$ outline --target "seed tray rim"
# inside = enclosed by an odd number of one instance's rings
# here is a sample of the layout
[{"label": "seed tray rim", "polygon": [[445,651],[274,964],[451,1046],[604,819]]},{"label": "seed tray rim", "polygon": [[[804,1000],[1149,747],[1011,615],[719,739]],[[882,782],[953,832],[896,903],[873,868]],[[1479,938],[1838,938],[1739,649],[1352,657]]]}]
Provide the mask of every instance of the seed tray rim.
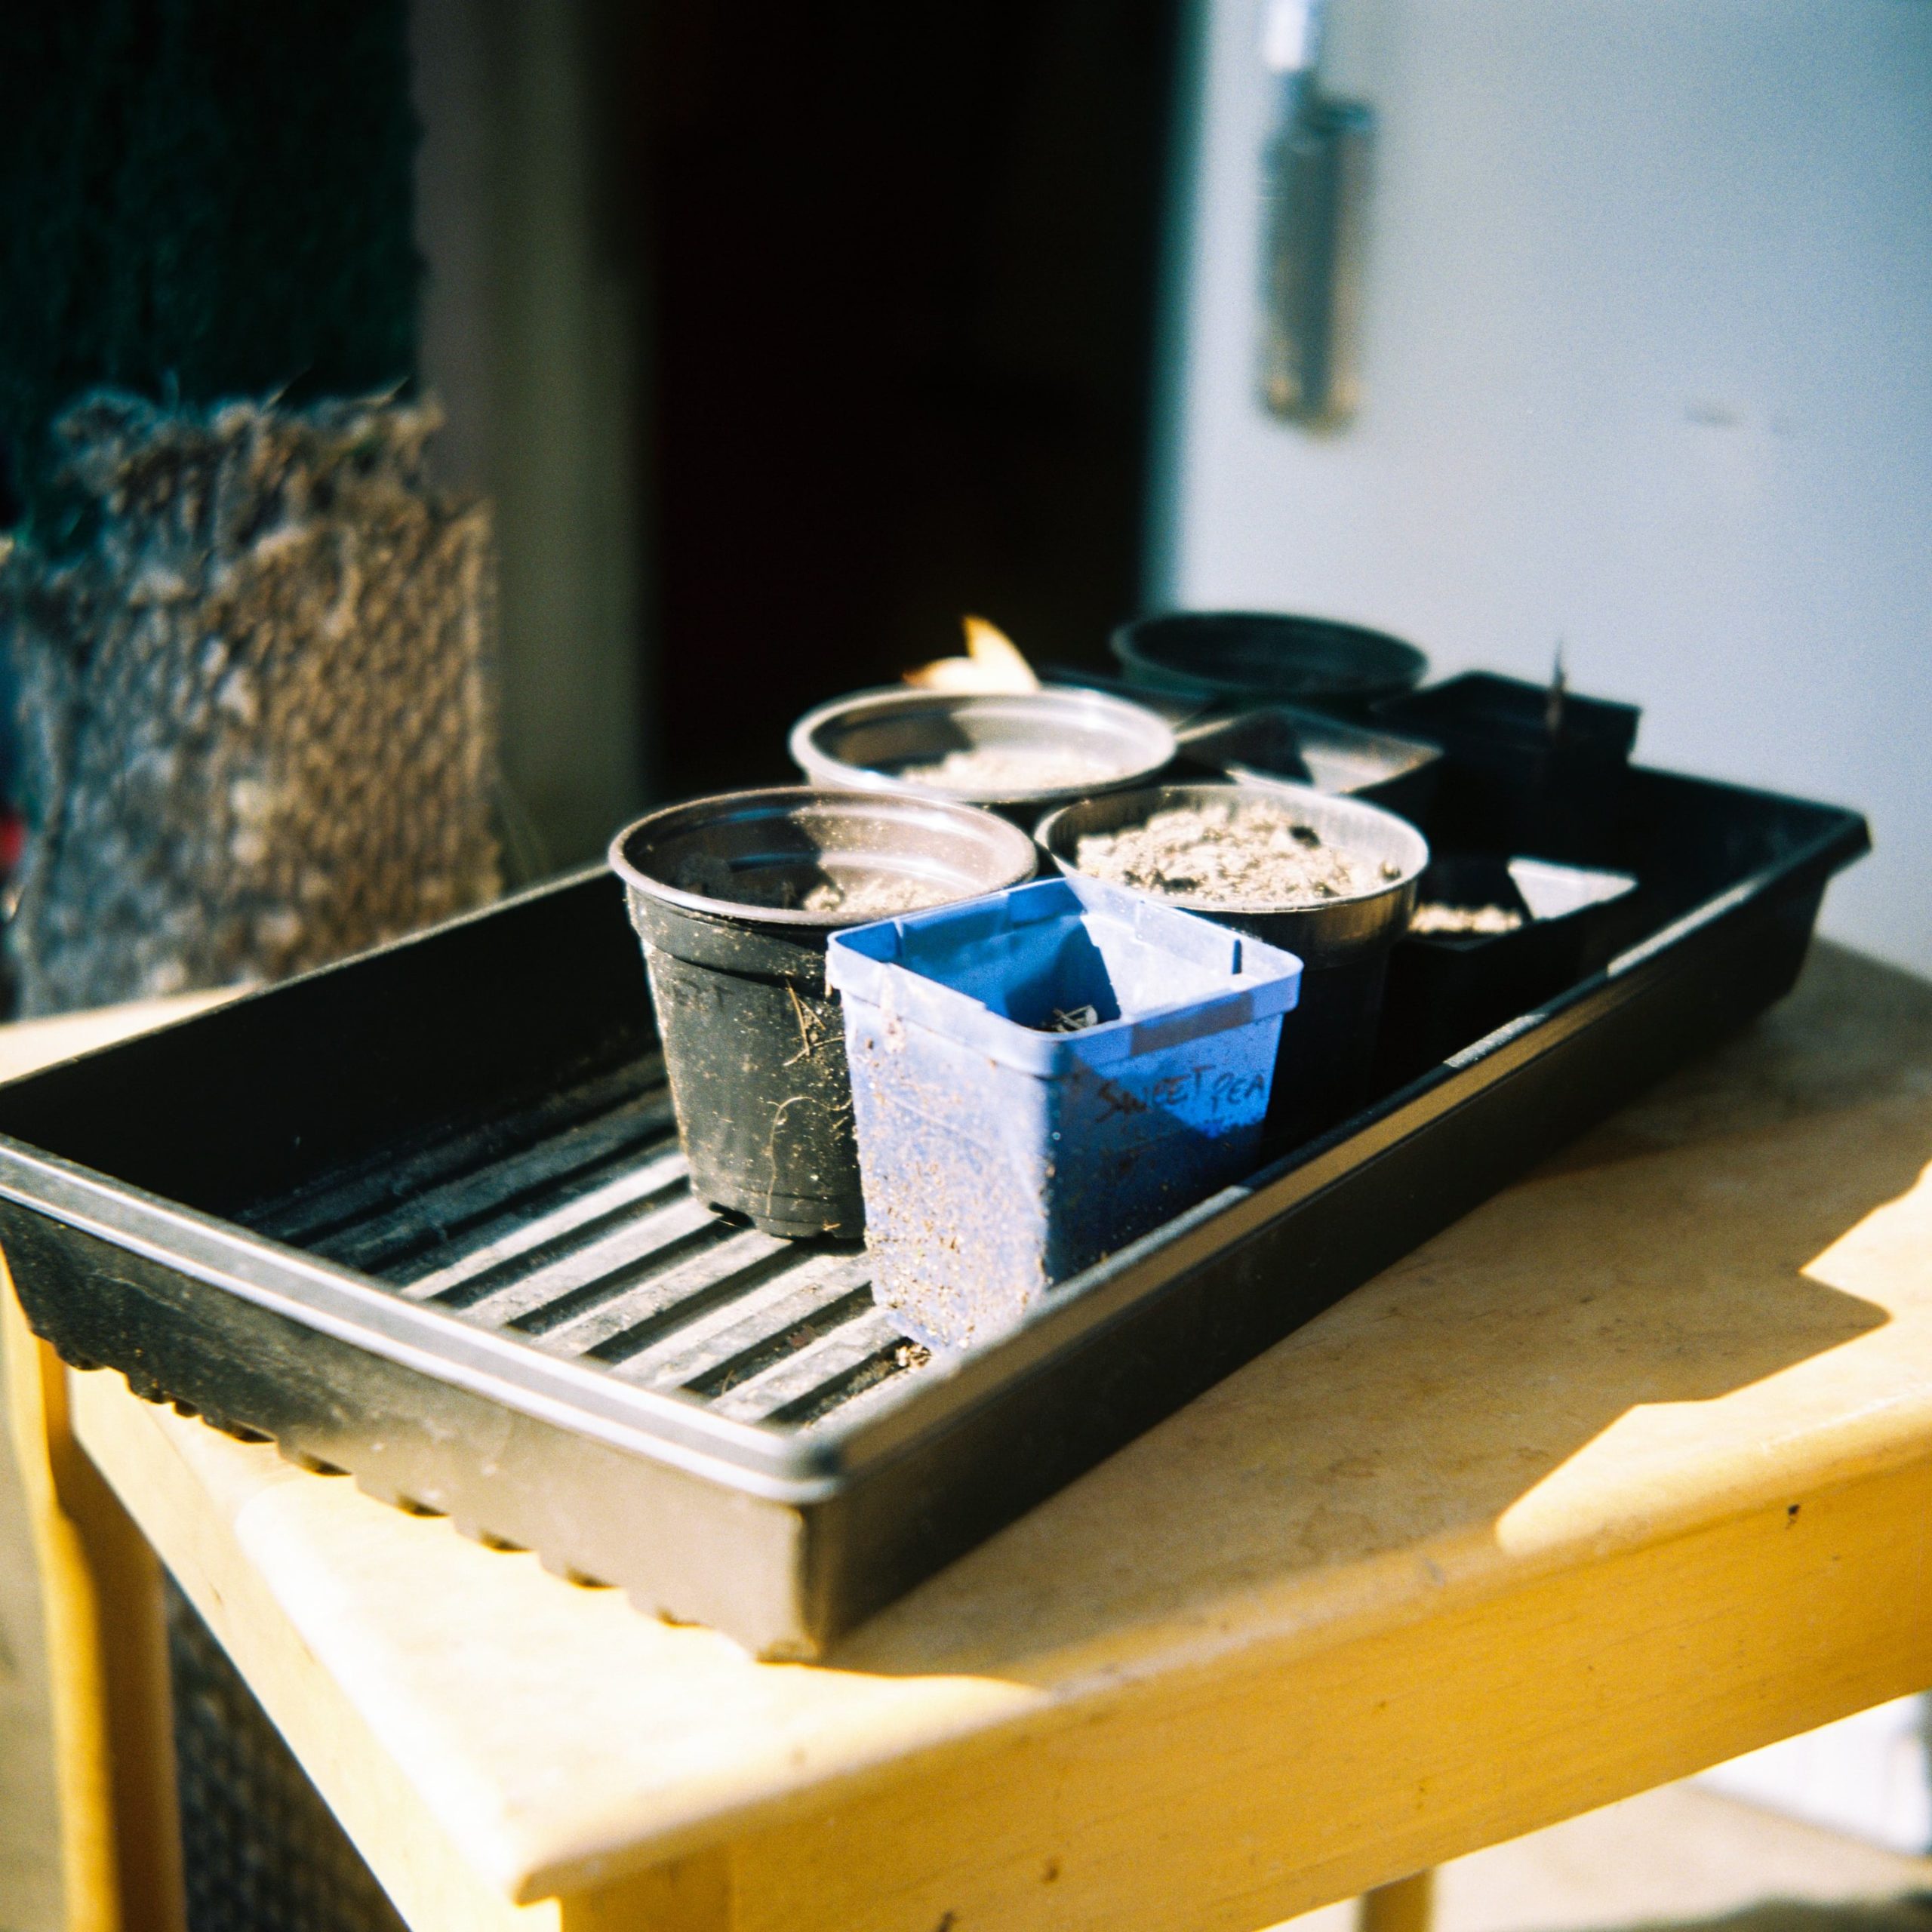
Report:
[{"label": "seed tray rim", "polygon": [[[285,1011],[259,1004],[295,992],[294,982],[0,1088],[0,1225],[29,1318],[75,1365],[115,1367],[136,1394],[193,1408],[217,1427],[269,1438],[295,1463],[341,1469],[380,1499],[451,1518],[460,1531],[533,1549],[549,1568],[620,1585],[641,1608],[718,1626],[765,1656],[817,1656],[825,1644],[1336,1301],[1644,1085],[1789,989],[1830,874],[1869,846],[1857,814],[1712,781],[1645,772],[1632,832],[1646,854],[1686,846],[1675,886],[1652,901],[1658,928],[1546,1005],[1511,1021],[1272,1168],[1206,1201],[1072,1280],[1029,1322],[943,1368],[868,1381],[849,1408],[820,1409],[798,1429],[772,1423],[781,1406],[706,1411],[736,1385],[643,1386],[472,1328],[466,1356],[509,1355],[503,1376],[468,1377],[386,1343],[359,1321],[341,1333],[315,1318],[315,1284],[394,1321],[405,1283],[367,1247],[379,1280],[256,1230],[312,1179],[382,1171],[388,1200],[423,1198],[421,1155],[459,1121],[497,1146],[523,1146],[512,1116],[540,1094],[546,1136],[606,1071],[643,1067],[654,1044],[620,891],[593,868],[384,949],[445,945],[372,971],[373,954],[314,975]],[[300,1043],[292,1100],[259,1100],[262,1069]],[[763,1478],[724,1455],[678,1449],[673,1436],[748,1449]],[[295,1291],[294,1307],[232,1288],[236,1258],[245,1277]],[[477,1024],[509,1028],[497,1052],[476,1054]],[[171,1123],[175,1096],[189,1082],[192,1135]],[[463,1323],[418,1304],[438,1344]],[[526,1399],[534,1376],[561,1402]],[[486,935],[451,931],[503,915]]]},{"label": "seed tray rim", "polygon": [[[1494,1080],[1546,1052],[1638,990],[1634,974],[1693,934],[1807,869],[1855,856],[1869,840],[1857,815],[1834,808],[1839,815],[1795,851],[1701,903],[1546,1004],[1511,1021],[1272,1167],[1214,1195],[1061,1284],[1038,1312],[1018,1327],[920,1377],[900,1398],[850,1425],[813,1432],[723,1416],[681,1392],[639,1387],[404,1297],[369,1275],[0,1134],[0,1195],[411,1370],[690,1473],[769,1500],[804,1507],[834,1496],[870,1467],[953,1426],[988,1395],[1020,1377],[1038,1374],[1184,1274],[1205,1253],[1232,1246],[1459,1109]],[[594,865],[310,975],[346,973],[375,956],[581,884],[603,872]],[[238,1006],[273,998],[291,981],[157,1029],[214,1026]]]}]

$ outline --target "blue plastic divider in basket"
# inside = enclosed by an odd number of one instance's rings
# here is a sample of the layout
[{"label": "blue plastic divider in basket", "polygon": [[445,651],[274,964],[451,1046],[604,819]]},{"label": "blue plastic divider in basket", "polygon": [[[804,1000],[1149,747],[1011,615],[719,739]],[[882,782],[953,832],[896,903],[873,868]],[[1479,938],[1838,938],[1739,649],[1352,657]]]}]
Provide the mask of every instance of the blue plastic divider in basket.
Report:
[{"label": "blue plastic divider in basket", "polygon": [[[1301,961],[1249,936],[1120,888],[1070,876],[835,934],[828,948],[827,982],[841,994],[875,1291],[921,1338],[952,1347],[988,1338],[1021,1319],[1053,1285],[1250,1171],[1256,1161],[1284,1014],[1298,998]],[[1055,1020],[1092,1007],[1097,1021],[1075,1031],[1052,1030]]]}]

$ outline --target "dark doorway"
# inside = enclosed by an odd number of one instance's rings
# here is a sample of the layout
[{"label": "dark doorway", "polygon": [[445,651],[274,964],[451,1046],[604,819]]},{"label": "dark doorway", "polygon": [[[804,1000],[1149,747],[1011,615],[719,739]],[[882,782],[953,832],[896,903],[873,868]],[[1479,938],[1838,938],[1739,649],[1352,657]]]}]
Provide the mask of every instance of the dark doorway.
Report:
[{"label": "dark doorway", "polygon": [[811,703],[958,649],[962,612],[991,617],[1037,659],[1100,661],[1107,629],[1138,601],[1156,275],[1178,0],[1001,0],[949,8],[857,0],[787,7],[684,0],[660,11],[648,169],[654,563],[659,655],[651,718],[660,789],[672,795],[786,777],[785,728]]}]

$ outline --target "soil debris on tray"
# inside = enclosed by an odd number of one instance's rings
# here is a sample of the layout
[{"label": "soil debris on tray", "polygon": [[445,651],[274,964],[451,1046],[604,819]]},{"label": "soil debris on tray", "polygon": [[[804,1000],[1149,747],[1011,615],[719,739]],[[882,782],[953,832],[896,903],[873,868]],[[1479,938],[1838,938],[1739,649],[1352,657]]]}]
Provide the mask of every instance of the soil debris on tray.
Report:
[{"label": "soil debris on tray", "polygon": [[1118,775],[1118,768],[1111,761],[1091,753],[1058,747],[982,746],[952,750],[940,759],[903,765],[897,774],[902,780],[934,788],[980,792],[1037,791],[1060,789],[1111,779]]},{"label": "soil debris on tray", "polygon": [[1411,934],[1428,936],[1496,936],[1519,930],[1525,922],[1521,912],[1497,904],[1472,907],[1432,902],[1416,906],[1407,928]]},{"label": "soil debris on tray", "polygon": [[753,907],[842,915],[855,924],[906,914],[940,903],[950,895],[949,888],[928,879],[887,872],[863,872],[841,878],[797,865],[735,869],[722,857],[702,854],[692,855],[678,866],[674,882],[678,889],[722,901]]},{"label": "soil debris on tray", "polygon": [[1155,812],[1141,824],[1081,836],[1075,858],[1078,870],[1103,881],[1226,909],[1284,909],[1369,893],[1401,876],[1399,867],[1324,841],[1314,826],[1272,801],[1171,807]]}]

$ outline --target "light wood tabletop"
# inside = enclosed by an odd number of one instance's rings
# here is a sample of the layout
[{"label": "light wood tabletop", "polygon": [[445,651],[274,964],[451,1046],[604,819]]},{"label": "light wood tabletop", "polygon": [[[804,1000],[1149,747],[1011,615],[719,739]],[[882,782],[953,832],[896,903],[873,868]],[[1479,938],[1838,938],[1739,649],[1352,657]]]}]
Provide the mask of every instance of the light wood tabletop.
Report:
[{"label": "light wood tabletop", "polygon": [[1932,1682],[1932,986],[1823,946],[1789,1001],[872,1621],[820,1666],[760,1663],[710,1631],[667,1626],[538,1568],[135,1398],[109,1373],[66,1377],[72,1433],[217,1635],[412,1926],[668,1926],[725,1932],[968,1932],[1035,1927],[1249,1931]]}]

